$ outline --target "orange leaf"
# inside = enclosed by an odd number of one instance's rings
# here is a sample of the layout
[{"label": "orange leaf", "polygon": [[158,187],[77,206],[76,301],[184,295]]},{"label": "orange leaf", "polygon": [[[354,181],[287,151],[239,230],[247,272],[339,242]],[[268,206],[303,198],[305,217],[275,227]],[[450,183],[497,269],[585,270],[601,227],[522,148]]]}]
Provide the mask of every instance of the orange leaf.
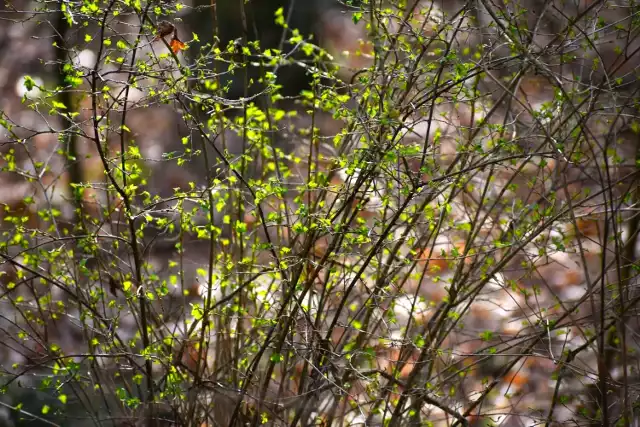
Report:
[{"label": "orange leaf", "polygon": [[185,48],[185,43],[181,42],[178,38],[173,38],[170,43],[171,50],[172,50],[174,54],[178,54],[181,50]]}]

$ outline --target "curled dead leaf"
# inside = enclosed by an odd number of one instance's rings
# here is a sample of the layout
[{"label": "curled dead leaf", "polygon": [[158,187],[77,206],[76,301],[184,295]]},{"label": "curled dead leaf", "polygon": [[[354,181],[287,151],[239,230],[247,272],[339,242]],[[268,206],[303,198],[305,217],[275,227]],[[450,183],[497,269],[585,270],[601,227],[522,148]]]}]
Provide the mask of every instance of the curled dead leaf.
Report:
[{"label": "curled dead leaf", "polygon": [[173,53],[176,54],[185,48],[185,43],[180,40],[179,41],[177,28],[171,23],[167,21],[162,21],[158,24],[156,36],[154,37],[153,41],[159,40],[173,33],[173,37],[169,43],[169,45]]},{"label": "curled dead leaf", "polygon": [[175,31],[175,26],[169,22],[167,21],[160,21],[162,22],[158,23],[157,32],[155,37],[153,41],[156,41],[169,35]]}]

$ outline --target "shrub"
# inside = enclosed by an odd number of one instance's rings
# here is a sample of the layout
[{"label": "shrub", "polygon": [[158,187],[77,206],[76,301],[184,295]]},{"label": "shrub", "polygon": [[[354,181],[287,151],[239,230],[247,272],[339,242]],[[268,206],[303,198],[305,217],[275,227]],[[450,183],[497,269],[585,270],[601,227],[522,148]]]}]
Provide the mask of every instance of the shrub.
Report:
[{"label": "shrub", "polygon": [[[315,38],[295,28],[295,1],[276,9],[274,16],[248,15],[244,1],[236,4],[243,37],[222,44],[216,29],[225,16],[211,4],[213,36],[189,32],[180,19],[189,6],[168,2],[67,1],[22,3],[5,8],[7,50],[22,46],[26,57],[4,67],[21,82],[3,110],[1,271],[2,383],[7,425],[25,422],[47,425],[505,425],[630,425],[637,420],[636,276],[638,136],[636,13],[633,4],[534,2],[439,4],[426,1],[363,1],[320,10]],[[252,37],[256,21],[273,22],[282,33],[278,43],[267,46]],[[292,97],[283,70],[302,72],[309,85]],[[35,37],[30,60],[24,39]]]}]

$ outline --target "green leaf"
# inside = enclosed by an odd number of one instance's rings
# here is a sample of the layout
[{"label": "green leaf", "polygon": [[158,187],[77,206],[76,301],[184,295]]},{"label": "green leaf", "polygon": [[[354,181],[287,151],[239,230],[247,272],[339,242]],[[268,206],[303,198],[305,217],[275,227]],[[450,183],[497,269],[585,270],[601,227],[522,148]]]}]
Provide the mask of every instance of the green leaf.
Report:
[{"label": "green leaf", "polygon": [[36,83],[33,79],[33,78],[27,75],[28,76],[24,76],[24,85],[27,90],[27,91],[31,91],[36,85]]},{"label": "green leaf", "polygon": [[53,100],[52,102],[52,106],[56,109],[67,109],[67,108],[64,103]]},{"label": "green leaf", "polygon": [[283,356],[279,353],[273,353],[270,358],[271,362],[275,363],[279,363],[283,360]]}]

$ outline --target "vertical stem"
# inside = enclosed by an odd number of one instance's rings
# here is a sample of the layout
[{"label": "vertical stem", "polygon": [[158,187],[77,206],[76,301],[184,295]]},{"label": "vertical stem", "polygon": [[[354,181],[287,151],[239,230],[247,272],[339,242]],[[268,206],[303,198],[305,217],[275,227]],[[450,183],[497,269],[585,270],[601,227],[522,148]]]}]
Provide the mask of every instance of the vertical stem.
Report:
[{"label": "vertical stem", "polygon": [[[64,124],[69,130],[73,124],[70,113],[75,110],[71,93],[69,90],[64,89],[67,85],[65,80],[64,65],[68,59],[66,41],[69,25],[63,10],[64,2],[60,0],[59,5],[59,17],[55,24],[55,39],[57,47],[56,52],[56,62],[59,68],[58,73],[58,87],[63,88],[59,95],[60,102],[66,106],[66,114],[62,114]],[[73,184],[82,184],[82,172],[77,150],[77,138],[74,133],[62,130],[63,139],[67,154],[67,165],[69,176],[69,185],[75,204],[75,213],[77,222],[81,227],[81,193],[77,190]]]}]

